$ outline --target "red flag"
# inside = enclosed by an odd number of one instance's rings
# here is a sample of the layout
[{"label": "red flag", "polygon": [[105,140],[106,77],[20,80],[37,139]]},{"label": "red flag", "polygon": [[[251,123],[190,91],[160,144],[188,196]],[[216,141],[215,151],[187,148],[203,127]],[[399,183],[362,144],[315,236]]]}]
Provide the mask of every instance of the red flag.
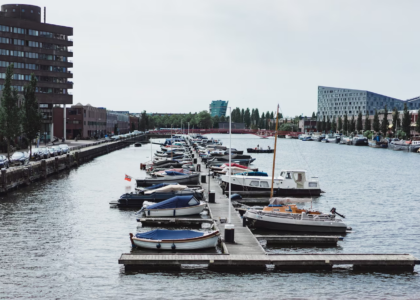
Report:
[{"label": "red flag", "polygon": [[125,175],[125,180],[129,181],[130,183],[132,178],[132,177],[127,175],[126,173]]}]

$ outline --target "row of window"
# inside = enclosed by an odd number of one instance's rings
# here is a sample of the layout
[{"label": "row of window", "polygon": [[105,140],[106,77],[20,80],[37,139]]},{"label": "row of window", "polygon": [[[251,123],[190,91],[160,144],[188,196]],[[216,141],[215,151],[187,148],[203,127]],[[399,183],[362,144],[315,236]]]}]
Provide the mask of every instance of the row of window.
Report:
[{"label": "row of window", "polygon": [[[59,77],[39,76],[35,76],[37,80],[43,82],[62,83],[67,83],[67,78]],[[28,81],[31,79],[31,75],[19,74],[13,74],[12,77],[13,80],[23,80]],[[6,73],[0,73],[0,79],[5,79],[6,75]]]},{"label": "row of window", "polygon": [[37,47],[45,49],[49,49],[68,52],[67,51],[67,47],[65,46],[48,43],[44,43],[35,41],[27,41],[19,39],[14,39],[1,37],[0,39],[0,43],[7,44],[11,44],[21,46]]},{"label": "row of window", "polygon": [[0,55],[23,57],[35,59],[50,60],[65,62],[67,61],[67,57],[63,56],[48,54],[41,53],[37,53],[18,51],[12,50],[0,49]]},{"label": "row of window", "polygon": [[55,72],[66,72],[67,68],[63,67],[51,66],[45,65],[31,64],[27,64],[18,62],[14,62],[0,61],[0,67],[7,67],[12,63],[14,64],[14,68],[24,69],[35,70],[39,70]]},{"label": "row of window", "polygon": [[[41,93],[46,93],[63,94],[67,94],[67,89],[52,88],[44,87],[37,87],[36,90],[36,92]],[[11,86],[19,92],[23,92],[23,90],[24,86]],[[4,89],[4,85],[0,85],[0,91]]]},{"label": "row of window", "polygon": [[67,40],[66,36],[67,35],[48,32],[22,28],[6,26],[4,25],[0,25],[0,31],[21,34],[26,34],[34,36],[38,36],[42,37],[58,39],[63,40]]}]

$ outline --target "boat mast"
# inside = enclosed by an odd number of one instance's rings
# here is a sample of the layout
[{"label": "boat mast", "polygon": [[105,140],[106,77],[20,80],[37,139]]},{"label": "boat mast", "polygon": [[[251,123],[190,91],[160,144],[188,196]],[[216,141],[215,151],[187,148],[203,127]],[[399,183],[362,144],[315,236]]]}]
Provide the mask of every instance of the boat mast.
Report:
[{"label": "boat mast", "polygon": [[277,107],[276,124],[275,136],[274,151],[273,159],[272,176],[271,189],[270,198],[274,197],[273,196],[274,180],[275,165],[276,157],[276,147],[277,143],[278,129],[278,122],[279,108],[279,104]]},{"label": "boat mast", "polygon": [[230,112],[229,119],[229,172],[229,196],[228,215],[228,224],[231,224],[231,174],[232,170],[231,159],[231,121],[231,107],[229,107]]}]

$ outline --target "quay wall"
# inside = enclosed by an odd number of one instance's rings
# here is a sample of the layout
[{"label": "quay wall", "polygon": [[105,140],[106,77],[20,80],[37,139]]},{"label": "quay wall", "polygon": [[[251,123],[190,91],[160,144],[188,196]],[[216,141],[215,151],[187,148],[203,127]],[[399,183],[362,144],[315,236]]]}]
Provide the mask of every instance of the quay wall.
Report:
[{"label": "quay wall", "polygon": [[70,153],[63,155],[30,163],[29,165],[7,169],[1,169],[0,180],[0,194],[4,194],[17,188],[30,185],[33,181],[45,179],[49,176],[78,166],[95,158],[126,147],[135,142],[145,140],[145,136],[139,136],[113,142],[106,142],[102,141],[91,144],[74,147],[70,147]]}]

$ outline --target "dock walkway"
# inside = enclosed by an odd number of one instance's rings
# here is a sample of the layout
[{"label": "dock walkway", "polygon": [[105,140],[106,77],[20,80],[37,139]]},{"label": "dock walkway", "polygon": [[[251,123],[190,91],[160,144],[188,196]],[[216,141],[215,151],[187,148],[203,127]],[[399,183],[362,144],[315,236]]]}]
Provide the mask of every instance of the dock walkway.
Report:
[{"label": "dock walkway", "polygon": [[[243,223],[239,213],[238,213],[232,205],[231,210],[231,222],[234,226],[235,236],[235,243],[225,243],[228,253],[232,255],[264,255],[265,251],[248,227],[243,227]],[[215,203],[208,203],[212,219],[216,221],[221,233],[222,239],[224,239],[225,223],[221,223],[220,220],[228,220],[229,200],[223,193],[221,188],[216,180],[211,177],[207,176],[207,182],[202,184],[206,195],[208,195],[209,181],[210,179],[210,190],[215,192]],[[209,169],[206,169],[205,164],[201,164],[201,175],[209,175]]]}]

